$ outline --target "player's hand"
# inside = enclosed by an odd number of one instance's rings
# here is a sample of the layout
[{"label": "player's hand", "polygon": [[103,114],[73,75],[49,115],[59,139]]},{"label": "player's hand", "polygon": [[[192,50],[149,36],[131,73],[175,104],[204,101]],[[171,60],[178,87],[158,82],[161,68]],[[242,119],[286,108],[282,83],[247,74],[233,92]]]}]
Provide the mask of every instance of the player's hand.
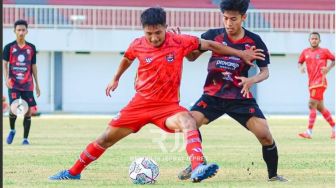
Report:
[{"label": "player's hand", "polygon": [[301,73],[303,74],[307,71],[305,71],[305,68],[306,67],[302,66],[299,68]]},{"label": "player's hand", "polygon": [[244,77],[235,76],[235,78],[241,81],[238,85],[243,87],[242,88],[241,92],[243,95],[243,97],[247,98],[251,98],[249,89],[252,87],[253,83],[252,79]]},{"label": "player's hand", "polygon": [[6,81],[6,84],[7,88],[12,89],[13,85],[12,81],[9,77]]},{"label": "player's hand", "polygon": [[327,75],[327,74],[329,71],[327,67],[323,67],[322,66],[321,71],[323,75]]},{"label": "player's hand", "polygon": [[40,89],[37,85],[36,90],[36,96],[39,97],[40,95]]},{"label": "player's hand", "polygon": [[181,34],[181,31],[179,27],[177,26],[173,27],[169,27],[165,30],[168,32],[170,32],[176,34]]},{"label": "player's hand", "polygon": [[111,96],[111,90],[113,92],[118,86],[118,82],[120,81],[116,80],[113,79],[108,85],[106,89],[106,96],[112,97]]},{"label": "player's hand", "polygon": [[265,54],[262,52],[265,52],[261,49],[256,49],[256,47],[254,46],[250,47],[252,48],[242,51],[242,52],[240,56],[245,63],[251,66],[254,66],[253,61],[256,60],[265,60]]}]

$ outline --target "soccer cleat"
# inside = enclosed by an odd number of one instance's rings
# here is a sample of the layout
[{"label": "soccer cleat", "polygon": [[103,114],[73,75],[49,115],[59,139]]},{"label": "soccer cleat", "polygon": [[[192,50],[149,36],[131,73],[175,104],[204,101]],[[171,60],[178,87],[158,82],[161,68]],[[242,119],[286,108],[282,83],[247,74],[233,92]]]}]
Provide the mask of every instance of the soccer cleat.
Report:
[{"label": "soccer cleat", "polygon": [[333,139],[335,139],[335,131],[332,131],[330,138]]},{"label": "soccer cleat", "polygon": [[192,168],[190,164],[188,167],[181,171],[178,175],[178,179],[183,180],[185,180],[190,179],[192,170]]},{"label": "soccer cleat", "polygon": [[22,142],[22,145],[29,145],[30,143],[28,139],[24,139]]},{"label": "soccer cleat", "polygon": [[213,177],[218,172],[219,166],[216,164],[214,163],[206,165],[207,164],[201,164],[194,169],[191,174],[191,178],[192,182],[200,182],[205,179]]},{"label": "soccer cleat", "polygon": [[270,182],[273,181],[285,182],[289,181],[282,176],[277,175],[267,180]]},{"label": "soccer cleat", "polygon": [[11,130],[8,135],[7,138],[7,144],[11,144],[13,141],[14,137],[16,133],[16,131],[15,130]]},{"label": "soccer cleat", "polygon": [[312,139],[311,135],[309,135],[309,134],[305,132],[303,133],[298,134],[298,136],[304,138],[308,139]]},{"label": "soccer cleat", "polygon": [[51,180],[79,180],[81,176],[80,174],[79,174],[75,176],[71,175],[69,172],[69,170],[63,170],[54,175],[49,177],[48,179]]},{"label": "soccer cleat", "polygon": [[[192,168],[190,164],[188,167],[187,167],[178,174],[178,179],[183,180],[185,180],[190,179],[192,171]],[[206,158],[204,156],[204,160],[203,164],[207,164]]]}]

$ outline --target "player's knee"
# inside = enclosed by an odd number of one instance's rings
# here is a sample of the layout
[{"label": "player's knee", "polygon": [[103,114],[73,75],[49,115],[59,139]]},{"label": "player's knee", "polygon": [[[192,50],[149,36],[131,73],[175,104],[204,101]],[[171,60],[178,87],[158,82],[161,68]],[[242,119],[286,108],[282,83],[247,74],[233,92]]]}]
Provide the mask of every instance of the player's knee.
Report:
[{"label": "player's knee", "polygon": [[316,109],[317,107],[317,103],[314,101],[310,101],[309,104],[309,109]]},{"label": "player's knee", "polygon": [[180,125],[181,129],[186,130],[192,130],[197,129],[196,126],[196,122],[194,118],[188,113],[185,113],[181,114],[179,118],[178,118],[180,122]]},{"label": "player's knee", "polygon": [[258,138],[261,143],[261,144],[265,146],[266,145],[271,145],[273,143],[273,139],[271,135],[272,134],[266,134],[262,135]]},{"label": "player's knee", "polygon": [[18,116],[11,112],[9,114],[10,119],[11,118],[16,119],[17,117]]}]

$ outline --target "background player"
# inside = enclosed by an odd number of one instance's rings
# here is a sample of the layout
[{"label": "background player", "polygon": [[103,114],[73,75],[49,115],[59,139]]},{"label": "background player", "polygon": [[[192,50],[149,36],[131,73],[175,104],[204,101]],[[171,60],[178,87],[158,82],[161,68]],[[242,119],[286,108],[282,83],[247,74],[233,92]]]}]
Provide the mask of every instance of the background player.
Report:
[{"label": "background player", "polygon": [[[269,181],[288,181],[277,174],[278,160],[278,156],[277,147],[272,137],[266,120],[258,105],[249,90],[253,84],[261,82],[269,77],[269,71],[267,66],[270,62],[267,47],[259,36],[241,27],[247,16],[246,14],[249,4],[249,0],[223,0],[219,6],[223,15],[224,28],[211,29],[201,35],[202,39],[212,40],[240,50],[248,49],[255,45],[258,48],[263,49],[266,55],[265,59],[256,61],[260,71],[257,75],[248,78],[248,71],[251,67],[244,63],[241,59],[234,56],[227,55],[223,55],[213,52],[208,64],[208,73],[204,87],[204,93],[191,109],[191,112],[196,121],[198,127],[213,121],[225,114],[227,114],[256,136],[262,146],[262,154],[267,166]],[[181,180],[189,179],[191,170],[189,166],[178,175]],[[189,61],[193,61],[199,57],[204,51],[196,50],[187,56]]]},{"label": "background player", "polygon": [[[127,106],[120,111],[119,115],[112,120],[104,133],[97,139],[88,145],[72,168],[60,172],[48,178],[53,180],[72,179],[80,179],[80,174],[84,168],[103,154],[105,150],[130,134],[138,131],[148,123],[152,123],[164,130],[171,133],[183,131],[187,143],[186,148],[187,153],[190,158],[192,166],[191,178],[193,182],[199,182],[216,174],[218,168],[218,164],[203,164],[203,154],[200,140],[195,121],[187,110],[179,105],[179,90],[182,72],[182,62],[185,55],[196,49],[214,50],[218,53],[240,54],[241,55],[247,53],[227,47],[218,43],[210,41],[200,40],[196,37],[185,35],[175,35],[171,33],[166,33],[166,12],[161,8],[149,8],[142,13],[141,17],[141,21],[144,31],[144,37],[134,40],[127,50],[114,77],[107,87],[106,92],[107,96],[118,87],[119,79],[136,58],[140,61],[135,84],[136,94]],[[256,58],[264,59],[262,53],[251,53],[251,59]]]},{"label": "background player", "polygon": [[[23,126],[24,130],[23,140],[22,145],[29,145],[28,137],[30,129],[31,123],[31,108],[35,108],[36,104],[33,93],[34,87],[33,77],[35,81],[36,96],[39,97],[40,95],[39,82],[38,83],[36,60],[36,50],[35,46],[31,43],[25,41],[25,37],[28,32],[28,23],[24,20],[17,20],[14,24],[14,32],[16,35],[16,40],[8,44],[4,47],[3,56],[3,60],[4,76],[9,95],[9,101],[11,105],[14,100],[21,98],[27,102],[29,107],[27,112],[24,116]],[[11,144],[14,138],[16,132],[15,129],[15,123],[17,116],[11,110],[9,114],[10,127],[10,131],[7,137],[7,144]]]},{"label": "background player", "polygon": [[[309,40],[311,47],[304,49],[301,54],[299,58],[299,68],[302,73],[305,73],[304,63],[306,63],[309,81],[309,94],[310,92],[309,107],[310,111],[309,116],[308,127],[306,131],[297,135],[301,136],[299,137],[311,139],[312,137],[312,132],[317,113],[316,110],[317,110],[322,114],[325,119],[330,125],[332,129],[330,138],[335,140],[335,123],[332,118],[332,116],[328,109],[324,106],[323,97],[325,91],[327,87],[327,81],[326,76],[329,71],[335,66],[335,58],[333,54],[327,49],[319,47],[320,41],[320,34],[316,32],[312,32],[310,35]],[[329,60],[333,61],[328,65],[327,61]]]}]

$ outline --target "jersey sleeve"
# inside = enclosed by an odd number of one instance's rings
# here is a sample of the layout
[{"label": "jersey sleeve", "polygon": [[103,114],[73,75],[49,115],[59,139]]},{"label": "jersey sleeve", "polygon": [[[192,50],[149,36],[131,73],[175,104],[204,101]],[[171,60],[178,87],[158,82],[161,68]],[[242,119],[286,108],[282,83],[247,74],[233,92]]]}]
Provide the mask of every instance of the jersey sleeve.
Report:
[{"label": "jersey sleeve", "polygon": [[305,51],[306,50],[302,51],[299,57],[298,63],[301,64],[303,64],[305,61]]},{"label": "jersey sleeve", "polygon": [[136,54],[134,49],[135,43],[137,41],[133,41],[129,46],[124,55],[124,57],[125,57],[130,60],[132,61],[136,58]]},{"label": "jersey sleeve", "polygon": [[201,35],[201,38],[205,40],[213,40],[213,37],[212,30],[209,30],[207,31]]},{"label": "jersey sleeve", "polygon": [[10,45],[6,45],[4,48],[3,53],[3,60],[7,61],[8,63],[10,56]]},{"label": "jersey sleeve", "polygon": [[258,67],[267,67],[270,62],[270,57],[269,52],[265,44],[259,36],[258,35],[255,41],[257,50],[258,49],[262,49],[264,54],[265,54],[265,59],[263,60],[256,60],[256,65],[257,63]]},{"label": "jersey sleeve", "polygon": [[36,64],[36,57],[37,51],[35,46],[33,44],[32,46],[33,50],[33,54],[31,63],[34,64]]},{"label": "jersey sleeve", "polygon": [[182,43],[184,51],[184,56],[195,50],[197,50],[199,47],[200,42],[198,37],[187,35],[181,35]]},{"label": "jersey sleeve", "polygon": [[326,49],[325,54],[326,52],[327,58],[328,59],[334,61],[335,61],[335,56],[329,51],[331,50]]}]

